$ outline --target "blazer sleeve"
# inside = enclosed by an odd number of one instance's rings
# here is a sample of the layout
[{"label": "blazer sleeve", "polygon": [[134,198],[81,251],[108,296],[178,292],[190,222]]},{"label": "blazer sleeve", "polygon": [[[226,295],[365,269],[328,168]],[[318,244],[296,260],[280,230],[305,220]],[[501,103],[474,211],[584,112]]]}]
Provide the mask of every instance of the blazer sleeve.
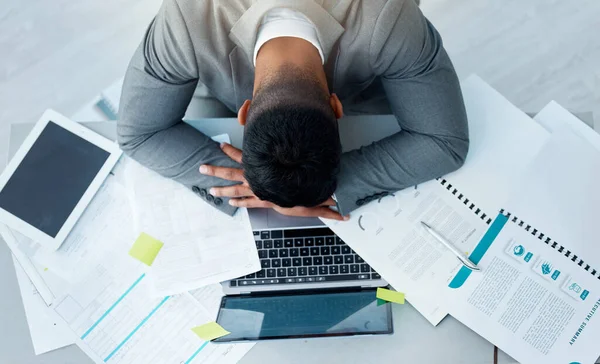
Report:
[{"label": "blazer sleeve", "polygon": [[340,212],[346,214],[363,204],[399,190],[442,176],[459,168],[466,158],[469,143],[467,118],[458,79],[452,64],[443,46],[440,35],[424,16],[413,0],[393,0],[386,3],[377,21],[369,51],[372,68],[381,81],[392,110],[401,128],[400,132],[363,148],[343,154],[337,189],[335,194]]},{"label": "blazer sleeve", "polygon": [[148,29],[142,42],[136,51],[128,67],[125,78],[121,97],[117,129],[119,145],[126,154],[143,165],[190,188],[199,197],[223,212],[230,215],[235,214],[236,208],[229,205],[227,198],[216,198],[208,193],[210,187],[229,185],[233,183],[220,179],[202,175],[199,171],[200,164],[207,164],[239,168],[238,164],[232,160],[221,151],[219,144],[182,121],[183,117],[192,97],[198,81],[198,67],[193,46],[181,12],[176,0],[166,0]]}]

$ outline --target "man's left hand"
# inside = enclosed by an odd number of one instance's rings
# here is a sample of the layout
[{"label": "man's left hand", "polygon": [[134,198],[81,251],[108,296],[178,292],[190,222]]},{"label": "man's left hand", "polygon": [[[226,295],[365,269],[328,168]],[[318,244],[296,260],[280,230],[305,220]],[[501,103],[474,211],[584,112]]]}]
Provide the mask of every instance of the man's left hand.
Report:
[{"label": "man's left hand", "polygon": [[[328,207],[336,205],[331,197],[321,205],[313,207],[305,207],[299,206],[291,208],[283,208],[268,201],[260,200],[251,190],[246,180],[242,169],[222,167],[206,165],[202,165],[199,170],[203,174],[220,178],[231,181],[241,182],[237,185],[222,187],[215,187],[211,188],[210,193],[214,196],[231,198],[229,202],[232,206],[251,208],[272,208],[276,211],[284,215],[292,216],[315,217],[320,217],[338,220],[347,220],[349,217],[343,217],[337,212]],[[241,165],[242,163],[242,151],[226,143],[222,143],[221,148],[226,155]]]}]

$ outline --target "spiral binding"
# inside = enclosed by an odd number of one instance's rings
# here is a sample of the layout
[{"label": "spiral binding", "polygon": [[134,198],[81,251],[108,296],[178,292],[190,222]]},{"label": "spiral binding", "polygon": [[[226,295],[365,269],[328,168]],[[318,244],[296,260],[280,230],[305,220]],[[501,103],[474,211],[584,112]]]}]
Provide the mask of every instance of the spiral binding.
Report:
[{"label": "spiral binding", "polygon": [[[500,213],[507,217],[514,223],[523,228],[538,239],[559,252],[581,267],[592,275],[600,280],[600,272],[593,268],[582,259],[552,239],[531,226],[524,221],[511,214],[503,209],[501,209]],[[476,205],[454,187],[446,180],[442,178],[437,178],[441,185],[455,196],[466,206],[471,210],[488,225],[492,223],[492,218],[488,218],[486,214],[481,211]]]},{"label": "spiral binding", "polygon": [[476,204],[471,201],[467,198],[455,188],[446,180],[441,178],[437,178],[441,185],[443,186],[456,197],[460,201],[472,211],[488,225],[490,225],[493,219],[476,207]]},{"label": "spiral binding", "polygon": [[511,213],[501,209],[500,213],[507,217],[512,222],[523,228],[532,235],[552,248],[556,250],[591,274],[596,278],[600,279],[600,272],[593,268],[582,259],[560,244],[531,226]]}]

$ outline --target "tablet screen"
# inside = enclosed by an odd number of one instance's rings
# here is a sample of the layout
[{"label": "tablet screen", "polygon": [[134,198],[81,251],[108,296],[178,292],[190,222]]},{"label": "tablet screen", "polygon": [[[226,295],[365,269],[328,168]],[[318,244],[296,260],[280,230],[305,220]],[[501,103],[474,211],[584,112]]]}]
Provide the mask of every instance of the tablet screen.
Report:
[{"label": "tablet screen", "polygon": [[0,192],[0,207],[52,237],[56,237],[64,224],[86,191],[109,157],[110,153],[50,121],[41,133],[4,187]]}]

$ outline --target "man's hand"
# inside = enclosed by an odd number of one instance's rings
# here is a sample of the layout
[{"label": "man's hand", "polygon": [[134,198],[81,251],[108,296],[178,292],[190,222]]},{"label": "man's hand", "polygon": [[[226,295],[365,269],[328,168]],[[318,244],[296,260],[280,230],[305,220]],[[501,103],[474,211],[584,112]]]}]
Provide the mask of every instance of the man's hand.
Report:
[{"label": "man's hand", "polygon": [[[314,207],[305,207],[299,206],[291,208],[282,208],[270,202],[261,200],[254,195],[246,180],[242,169],[220,167],[207,165],[203,165],[199,168],[201,173],[231,181],[241,182],[240,184],[224,187],[215,187],[210,190],[210,195],[222,197],[227,197],[231,198],[229,202],[231,206],[251,208],[272,208],[276,211],[284,215],[290,216],[313,217],[319,217],[337,220],[347,220],[349,217],[343,217],[337,212],[328,207],[336,205],[331,197],[321,205]],[[221,147],[224,153],[232,159],[242,165],[242,151],[226,143],[222,143]]]}]

